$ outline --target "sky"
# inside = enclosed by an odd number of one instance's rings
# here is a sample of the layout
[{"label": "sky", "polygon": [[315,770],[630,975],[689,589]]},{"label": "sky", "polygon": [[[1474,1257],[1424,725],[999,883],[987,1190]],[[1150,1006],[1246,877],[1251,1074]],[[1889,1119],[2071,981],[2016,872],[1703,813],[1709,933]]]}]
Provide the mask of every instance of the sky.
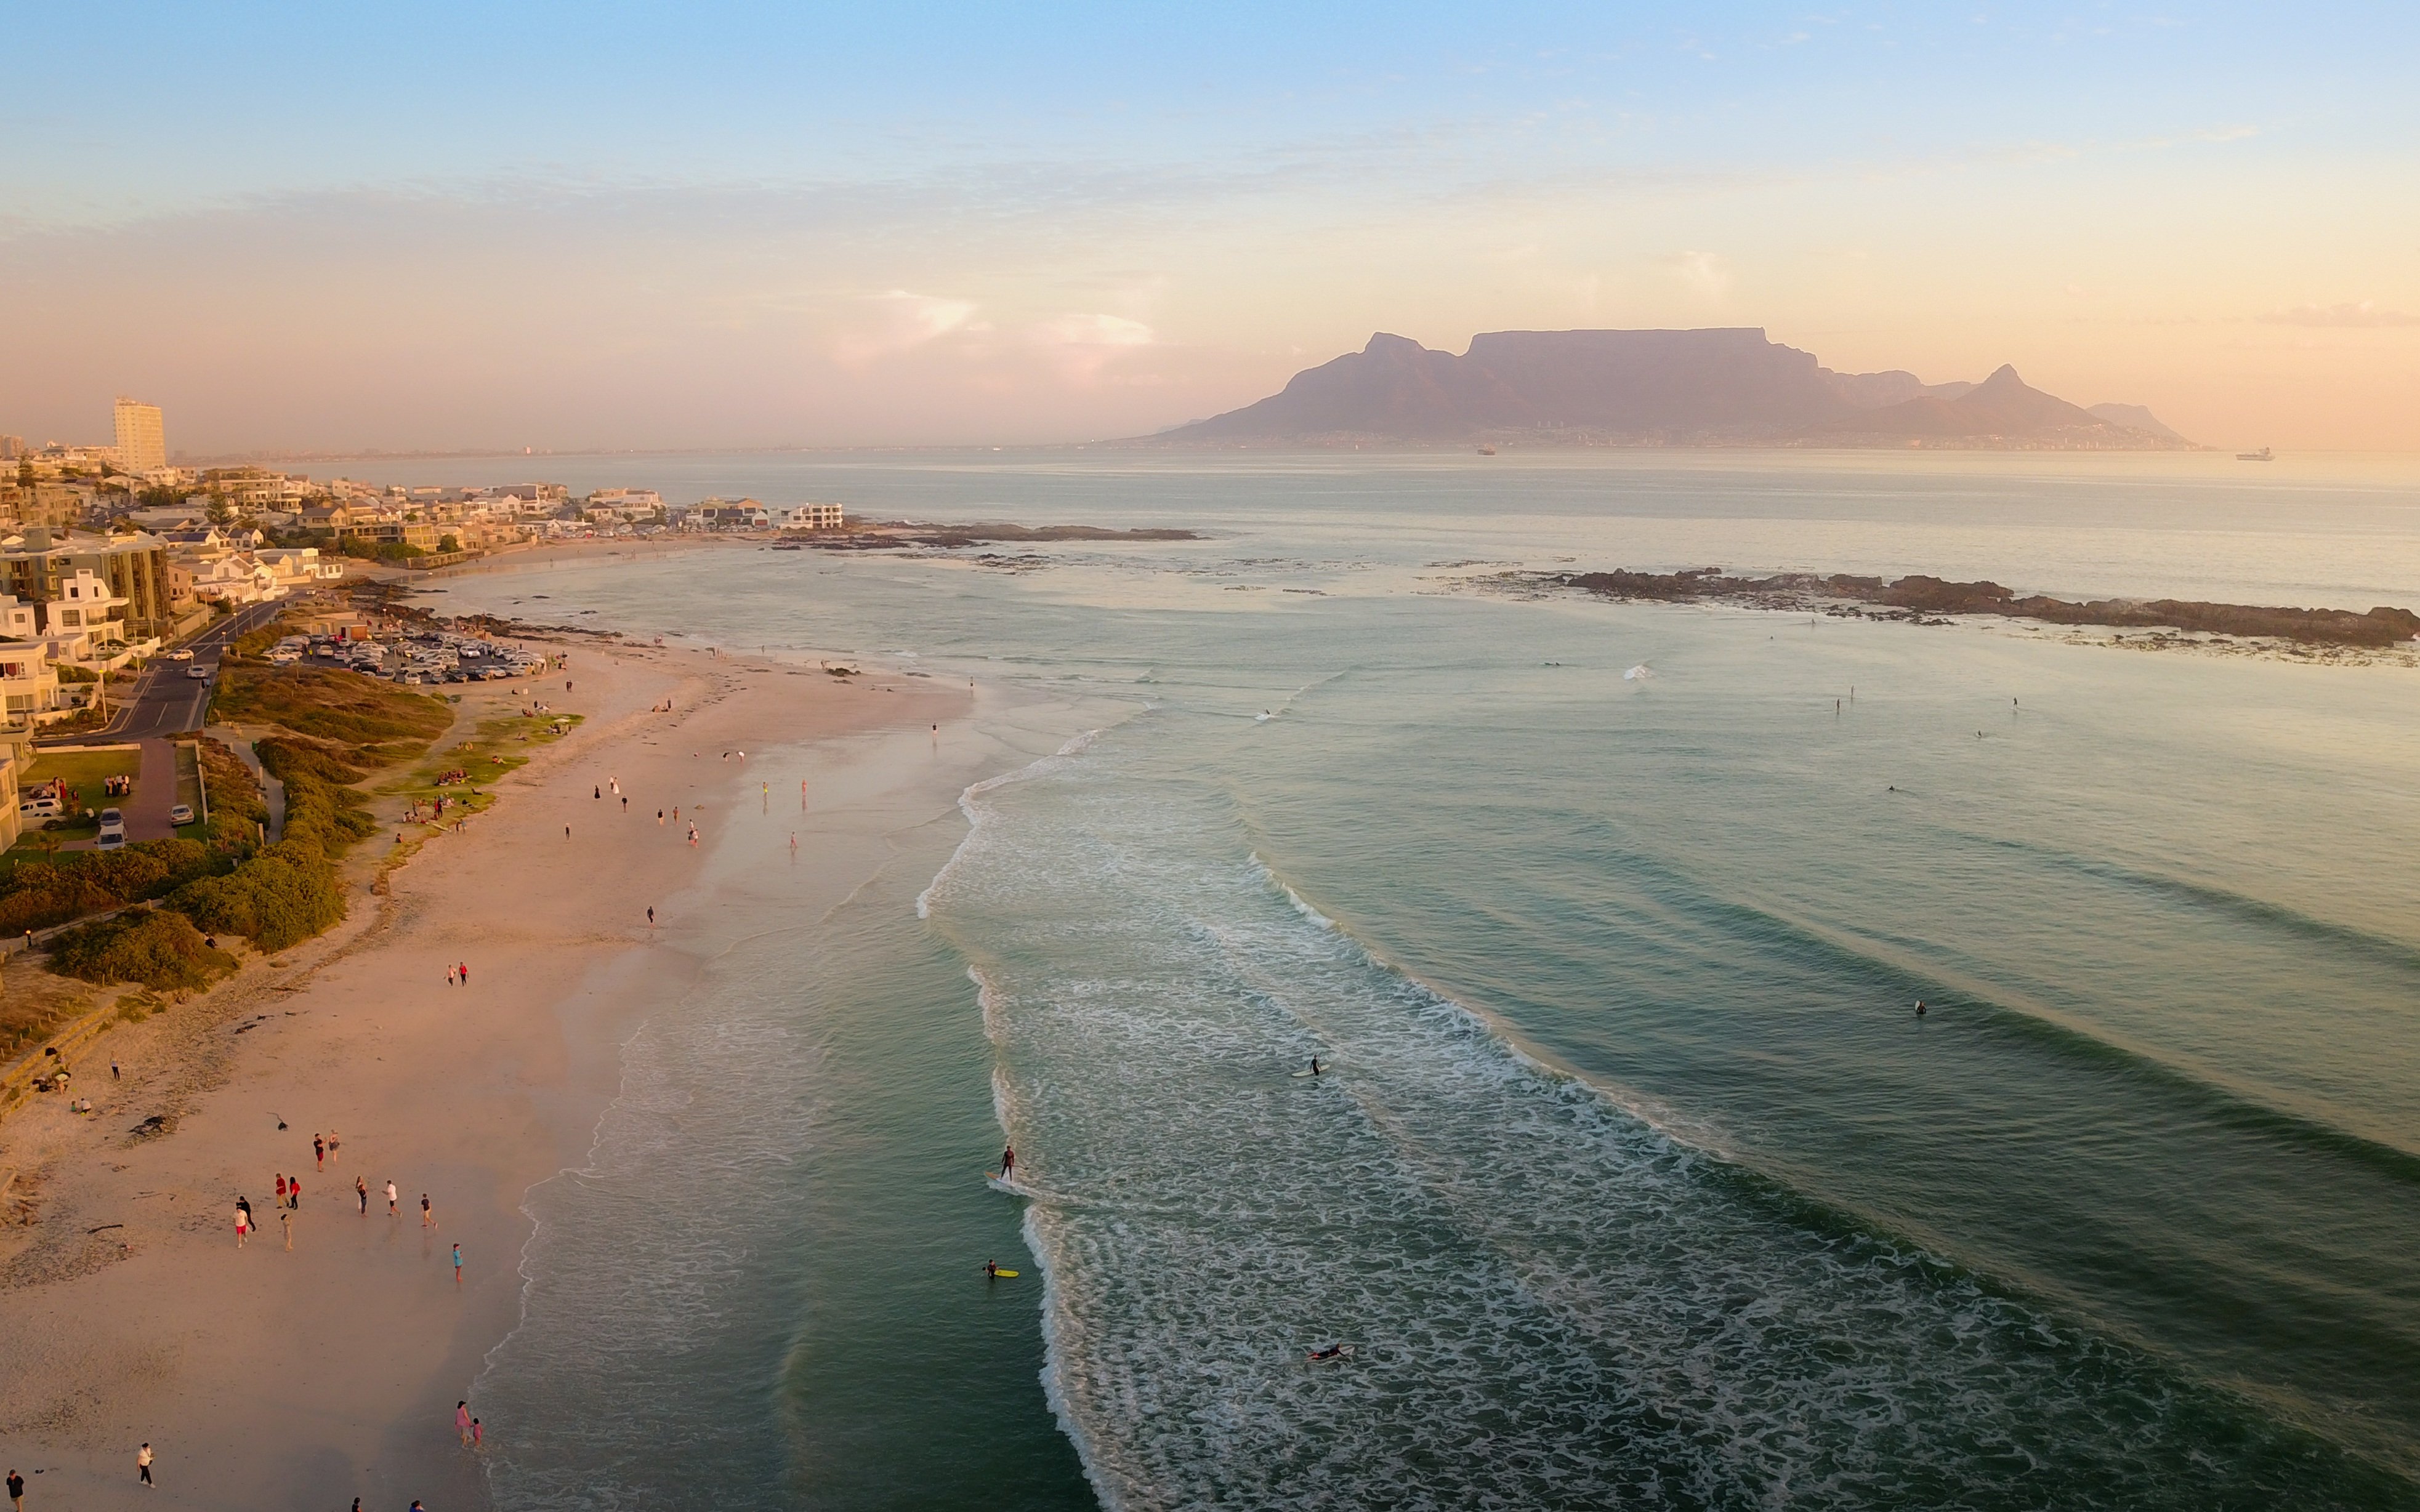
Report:
[{"label": "sky", "polygon": [[634,6],[10,6],[11,69],[0,98],[0,433],[100,442],[118,392],[163,405],[173,452],[637,448],[1055,442],[1140,434],[1245,404],[1383,330],[1456,352],[1484,330],[1755,325],[1838,369],[1978,379],[2003,363],[2065,399],[2144,403],[2184,433],[2215,444],[2420,452],[2420,8],[2380,4],[1767,5],[1419,4]]}]

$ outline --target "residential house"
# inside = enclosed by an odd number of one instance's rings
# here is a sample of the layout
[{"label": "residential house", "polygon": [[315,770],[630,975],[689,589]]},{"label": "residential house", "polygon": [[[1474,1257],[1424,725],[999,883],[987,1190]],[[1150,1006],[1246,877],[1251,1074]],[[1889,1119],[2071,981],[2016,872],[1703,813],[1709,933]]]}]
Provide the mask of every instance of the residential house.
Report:
[{"label": "residential house", "polygon": [[[64,708],[50,642],[39,635],[39,606],[0,594],[0,702],[8,724],[30,728],[42,716]],[[5,808],[13,815],[16,806],[12,796]]]},{"label": "residential house", "polygon": [[732,501],[714,497],[701,501],[690,518],[691,525],[713,530],[765,529],[771,527],[773,511],[753,498]]},{"label": "residential house", "polygon": [[309,587],[323,581],[341,579],[345,572],[343,559],[332,556],[323,557],[317,548],[262,548],[250,554],[271,570],[273,579],[282,592]]},{"label": "residential house", "polygon": [[241,605],[261,602],[284,596],[287,589],[280,583],[276,571],[248,552],[229,552],[188,559],[194,575],[194,597],[202,601]]}]

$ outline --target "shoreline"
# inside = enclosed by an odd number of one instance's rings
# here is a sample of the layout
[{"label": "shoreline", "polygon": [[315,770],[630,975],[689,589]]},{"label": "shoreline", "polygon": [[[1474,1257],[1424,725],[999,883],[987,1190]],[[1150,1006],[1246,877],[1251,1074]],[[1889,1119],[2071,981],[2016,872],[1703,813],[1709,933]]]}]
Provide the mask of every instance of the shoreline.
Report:
[{"label": "shoreline", "polygon": [[[134,1504],[133,1449],[148,1440],[176,1504],[212,1507],[405,1503],[487,1504],[485,1474],[450,1439],[452,1409],[521,1317],[530,1189],[586,1158],[600,1115],[620,1089],[621,1046],[655,1005],[677,1000],[706,964],[710,923],[683,916],[715,854],[644,810],[676,806],[715,840],[742,773],[706,753],[816,747],[867,733],[965,717],[967,694],[911,683],[872,699],[883,677],[767,684],[754,657],[571,640],[571,693],[544,693],[587,722],[491,787],[498,800],[461,834],[432,837],[403,865],[384,870],[380,834],[347,857],[354,907],[345,923],[146,1023],[114,1025],[82,1054],[77,1088],[101,1103],[88,1120],[39,1100],[0,1120],[0,1165],[23,1167],[0,1248],[0,1346],[18,1367],[0,1388],[0,1444],[46,1505],[72,1490],[85,1505]],[[271,1205],[271,1175],[312,1165],[311,1134],[334,1128],[342,1141],[334,1161],[304,1174],[291,1256]],[[238,1251],[229,1209],[240,1193],[267,1226]],[[140,1140],[127,1131],[155,1112],[172,1120],[166,1135]],[[575,792],[618,779],[631,809]],[[398,1185],[398,1216],[378,1211],[389,1177]],[[460,1286],[444,1275],[456,1242],[466,1255]],[[430,1192],[437,1228],[420,1228],[415,1204]],[[469,961],[470,985],[448,985],[446,964]],[[371,1212],[356,1211],[354,1177],[372,1186]],[[644,909],[652,901],[662,922],[651,940]],[[469,710],[441,745],[468,733]],[[365,890],[383,870],[386,897]]]}]

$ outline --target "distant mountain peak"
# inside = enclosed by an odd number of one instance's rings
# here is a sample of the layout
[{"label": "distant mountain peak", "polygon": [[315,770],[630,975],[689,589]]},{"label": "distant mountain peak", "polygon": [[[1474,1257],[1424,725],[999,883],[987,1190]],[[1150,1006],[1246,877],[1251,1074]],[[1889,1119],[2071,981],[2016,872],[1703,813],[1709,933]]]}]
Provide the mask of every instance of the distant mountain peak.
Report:
[{"label": "distant mountain peak", "polygon": [[2000,365],[1980,384],[1925,384],[1910,373],[1840,374],[1823,367],[1813,354],[1772,342],[1761,328],[1481,332],[1459,357],[1391,332],[1374,332],[1363,348],[1296,373],[1280,393],[1247,407],[1160,433],[1159,441],[1253,443],[1470,442],[1627,444],[2038,446],[2148,449],[2191,445],[2161,427],[2157,432],[2083,409],[2027,386],[2010,364]]}]

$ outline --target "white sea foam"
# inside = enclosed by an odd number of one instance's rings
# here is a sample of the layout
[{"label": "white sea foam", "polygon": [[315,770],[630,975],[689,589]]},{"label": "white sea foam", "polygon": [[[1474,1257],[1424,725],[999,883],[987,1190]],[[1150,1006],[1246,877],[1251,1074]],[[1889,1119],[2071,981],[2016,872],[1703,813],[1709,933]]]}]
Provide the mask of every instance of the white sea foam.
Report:
[{"label": "white sea foam", "polygon": [[1087,750],[1104,731],[1096,727],[1072,737],[1049,756],[1039,758],[1021,768],[986,779],[968,786],[961,794],[958,805],[970,823],[970,832],[917,898],[914,910],[919,918],[929,918],[932,902],[980,834],[984,817],[979,801],[984,795],[1004,786],[1033,778]]},{"label": "white sea foam", "polygon": [[[1874,1504],[1991,1482],[2040,1433],[2141,1500],[2159,1500],[2133,1440],[2166,1432],[2161,1410],[2118,1427],[2081,1381],[2126,1372],[2126,1362],[1893,1243],[1817,1227],[1738,1182],[1719,1163],[1512,1047],[1481,1015],[1380,963],[1256,856],[1221,860],[1222,812],[1163,784],[1120,783],[1111,769],[1046,775],[985,808],[986,839],[951,881],[953,919],[994,950],[978,980],[1023,1177],[1067,1200],[1034,1203],[1025,1222],[1046,1280],[1046,1389],[1107,1506],[1140,1508],[1206,1504],[1543,1506]],[[1335,1338],[1358,1347],[1349,1367],[1311,1370],[1301,1350]],[[1284,1071],[1315,1050],[1350,1067],[1336,1078],[1293,1079]]]}]

